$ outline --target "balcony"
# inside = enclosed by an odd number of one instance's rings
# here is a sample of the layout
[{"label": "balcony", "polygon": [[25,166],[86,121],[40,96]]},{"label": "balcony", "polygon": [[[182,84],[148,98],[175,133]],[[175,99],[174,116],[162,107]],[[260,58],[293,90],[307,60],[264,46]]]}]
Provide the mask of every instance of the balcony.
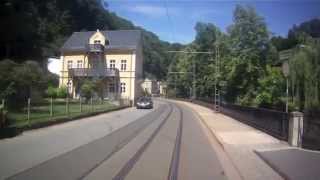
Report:
[{"label": "balcony", "polygon": [[95,69],[91,68],[73,68],[69,69],[69,76],[74,77],[115,77],[119,76],[119,71],[118,69],[106,68],[99,68]]},{"label": "balcony", "polygon": [[88,44],[87,47],[87,51],[90,52],[96,52],[101,53],[99,52],[104,52],[104,46],[100,44]]}]

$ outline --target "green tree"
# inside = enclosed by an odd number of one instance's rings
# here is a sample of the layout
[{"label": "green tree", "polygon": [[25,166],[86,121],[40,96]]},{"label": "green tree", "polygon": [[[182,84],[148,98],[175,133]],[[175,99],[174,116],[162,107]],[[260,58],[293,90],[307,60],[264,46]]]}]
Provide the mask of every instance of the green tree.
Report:
[{"label": "green tree", "polygon": [[47,96],[51,98],[56,98],[57,96],[57,88],[55,88],[51,86],[50,85],[46,91]]},{"label": "green tree", "polygon": [[6,99],[8,104],[9,108],[19,108],[23,106],[27,100],[27,98],[32,98],[34,102],[40,100],[42,96],[42,89],[45,89],[47,84],[44,79],[45,79],[46,75],[38,63],[34,61],[27,61],[21,64],[16,63],[10,60],[6,60],[4,61],[0,61],[0,98]]},{"label": "green tree", "polygon": [[257,95],[255,99],[255,102],[257,106],[261,107],[279,109],[284,110],[284,101],[283,101],[285,97],[285,81],[284,77],[280,68],[276,67],[271,67],[269,64],[266,69],[266,71],[265,76],[261,77],[258,81],[259,83]]},{"label": "green tree", "polygon": [[92,97],[94,94],[96,85],[94,84],[95,83],[89,80],[85,80],[81,86],[81,95],[83,98],[84,96],[86,100],[86,104],[91,97],[92,99]]},{"label": "green tree", "polygon": [[59,87],[57,90],[56,88],[56,93],[58,98],[66,98],[68,94],[68,92],[67,88],[68,87],[63,86]]},{"label": "green tree", "polygon": [[265,66],[267,62],[267,56],[269,48],[269,38],[266,24],[263,18],[257,14],[253,7],[248,6],[246,7],[237,5],[234,12],[234,23],[229,27],[228,31],[230,36],[232,57],[230,65],[231,65],[231,70],[228,76],[229,77],[228,81],[227,94],[226,93],[227,100],[240,103],[244,105],[251,105],[257,94],[257,88],[259,84],[258,79],[265,74]]},{"label": "green tree", "polygon": [[320,98],[319,94],[320,86],[320,44],[310,38],[306,42],[297,49],[293,57],[289,62],[290,66],[290,75],[292,90],[292,94],[294,97],[294,104],[301,110],[313,111],[317,109],[319,110],[320,104]]}]

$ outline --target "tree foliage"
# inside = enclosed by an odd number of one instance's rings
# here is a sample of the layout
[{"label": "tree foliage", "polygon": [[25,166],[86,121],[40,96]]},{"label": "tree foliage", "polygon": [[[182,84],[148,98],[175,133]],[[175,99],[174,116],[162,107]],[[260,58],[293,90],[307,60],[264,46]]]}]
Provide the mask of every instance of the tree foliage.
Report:
[{"label": "tree foliage", "polygon": [[14,62],[10,60],[0,61],[0,99],[4,99],[7,101],[7,105],[11,108],[12,107],[18,108],[26,104],[27,98],[31,98],[36,101],[40,98],[39,95],[41,95],[42,89],[46,89],[47,83],[46,79],[48,74],[44,72],[40,65],[34,61],[27,61],[23,63],[19,64]]},{"label": "tree foliage", "polygon": [[319,94],[320,88],[320,46],[319,42],[315,42],[311,39],[304,44],[299,47],[301,48],[296,49],[295,53],[293,57],[290,61],[290,76],[292,89],[292,93],[295,106],[296,106],[300,109],[304,109],[313,110],[319,108],[320,104],[320,98]]},{"label": "tree foliage", "polygon": [[163,79],[166,75],[166,69],[170,61],[167,57],[166,51],[170,43],[161,41],[154,33],[147,31],[139,27],[134,26],[131,22],[118,16],[114,13],[108,10],[108,5],[105,1],[95,0],[30,0],[26,1],[12,0],[5,0],[0,5],[0,10],[1,14],[0,19],[3,28],[0,29],[1,38],[0,39],[0,59],[9,58],[17,62],[22,62],[28,59],[33,59],[44,65],[47,65],[47,57],[54,56],[59,56],[59,49],[72,32],[89,30],[94,31],[97,29],[104,30],[133,29],[138,29],[142,31],[144,50],[144,69],[146,73],[151,73],[155,75],[157,79]]}]

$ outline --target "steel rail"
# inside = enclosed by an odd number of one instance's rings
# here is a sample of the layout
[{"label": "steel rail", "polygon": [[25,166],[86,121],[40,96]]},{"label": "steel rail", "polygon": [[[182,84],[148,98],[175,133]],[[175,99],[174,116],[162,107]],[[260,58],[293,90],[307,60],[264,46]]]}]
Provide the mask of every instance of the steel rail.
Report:
[{"label": "steel rail", "polygon": [[155,130],[147,140],[139,149],[131,158],[121,169],[113,178],[113,180],[124,180],[136,163],[137,162],[156,136],[163,126],[167,121],[171,115],[173,111],[173,107],[170,103],[170,110],[169,112],[164,119],[158,126]]},{"label": "steel rail", "polygon": [[180,114],[179,126],[177,132],[177,134],[175,142],[174,150],[172,154],[172,157],[169,172],[168,176],[168,180],[177,180],[178,178],[179,161],[180,159],[181,143],[182,139],[183,121],[183,113],[181,107],[180,108],[177,104],[176,106],[178,107]]},{"label": "steel rail", "polygon": [[[86,177],[99,166],[106,161],[113,155],[121,149],[135,138],[139,133],[140,132],[152,124],[156,119],[149,122],[141,127],[135,132],[133,136],[129,137],[123,142],[121,142],[121,145],[117,148],[109,155],[94,166],[88,170],[88,171],[83,174],[82,174],[80,178],[77,179],[81,180],[84,179]],[[126,125],[127,126],[118,129],[113,132],[114,133],[118,131],[120,131],[124,128],[137,122],[138,121],[134,121],[130,123]],[[159,114],[163,113],[165,110],[165,108],[160,107],[159,110]],[[141,117],[143,118],[148,116],[152,116],[149,114],[145,115],[147,116]],[[152,113],[158,113],[157,110]],[[106,136],[110,136],[112,134],[110,134]],[[139,118],[138,122],[140,120]]]}]

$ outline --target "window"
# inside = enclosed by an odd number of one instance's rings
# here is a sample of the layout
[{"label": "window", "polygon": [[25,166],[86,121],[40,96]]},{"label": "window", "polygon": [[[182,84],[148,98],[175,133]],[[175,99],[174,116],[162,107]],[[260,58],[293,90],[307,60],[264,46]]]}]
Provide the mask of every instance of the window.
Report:
[{"label": "window", "polygon": [[94,44],[101,44],[101,41],[99,40],[94,40]]},{"label": "window", "polygon": [[120,89],[121,93],[125,93],[126,89],[126,83],[121,83],[120,86],[121,84]]},{"label": "window", "polygon": [[67,68],[70,69],[72,68],[72,61],[70,60],[68,61],[67,62]]},{"label": "window", "polygon": [[110,69],[115,69],[115,60],[110,60],[110,64],[109,65]]},{"label": "window", "polygon": [[115,92],[115,84],[114,83],[110,83],[109,86],[109,92]]},{"label": "window", "polygon": [[82,60],[78,60],[77,63],[77,68],[82,68],[83,67]]},{"label": "window", "polygon": [[125,60],[121,60],[121,71],[126,71],[126,65],[127,61]]}]

